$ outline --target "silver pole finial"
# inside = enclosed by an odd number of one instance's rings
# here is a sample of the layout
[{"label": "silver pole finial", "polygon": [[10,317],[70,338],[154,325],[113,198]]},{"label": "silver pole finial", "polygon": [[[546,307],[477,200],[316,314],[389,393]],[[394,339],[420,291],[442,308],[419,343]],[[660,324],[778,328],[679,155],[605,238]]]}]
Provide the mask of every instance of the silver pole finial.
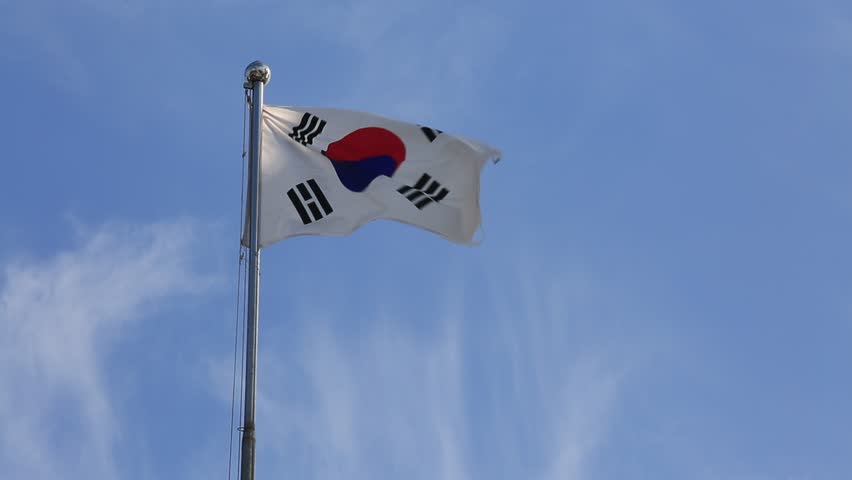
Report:
[{"label": "silver pole finial", "polygon": [[245,77],[248,83],[259,81],[263,83],[268,83],[271,77],[271,70],[269,66],[260,61],[254,61],[245,68]]}]

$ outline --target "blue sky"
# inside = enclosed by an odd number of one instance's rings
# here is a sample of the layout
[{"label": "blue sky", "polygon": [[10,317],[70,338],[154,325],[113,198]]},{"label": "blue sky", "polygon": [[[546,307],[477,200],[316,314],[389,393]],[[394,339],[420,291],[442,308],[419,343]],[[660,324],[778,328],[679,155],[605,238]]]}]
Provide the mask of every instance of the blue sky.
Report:
[{"label": "blue sky", "polygon": [[226,478],[238,245],[243,67],[260,58],[272,67],[266,102],[281,105],[318,105],[371,111],[479,139],[502,149],[505,160],[482,173],[483,245],[467,249],[405,225],[376,221],[347,238],[296,238],[263,251],[258,419],[258,478],[567,479],[832,479],[852,477],[852,273],[852,135],[852,5],[836,1],[714,2],[401,2],[374,0],[328,2],[32,0],[0,3],[0,70],[3,173],[0,177],[0,469],[8,478],[83,479]]}]

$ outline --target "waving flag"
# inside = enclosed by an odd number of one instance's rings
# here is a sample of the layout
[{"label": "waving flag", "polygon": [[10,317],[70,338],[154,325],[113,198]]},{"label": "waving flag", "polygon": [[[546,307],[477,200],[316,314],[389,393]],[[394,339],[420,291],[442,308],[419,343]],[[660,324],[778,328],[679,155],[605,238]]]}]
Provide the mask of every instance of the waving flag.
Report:
[{"label": "waving flag", "polygon": [[385,218],[407,223],[436,233],[454,242],[469,244],[480,224],[479,179],[481,170],[489,160],[497,161],[501,153],[492,147],[424,126],[405,123],[366,113],[335,109],[265,106],[263,111],[260,204],[260,243],[265,246],[288,237],[300,235],[345,235],[374,219]]}]

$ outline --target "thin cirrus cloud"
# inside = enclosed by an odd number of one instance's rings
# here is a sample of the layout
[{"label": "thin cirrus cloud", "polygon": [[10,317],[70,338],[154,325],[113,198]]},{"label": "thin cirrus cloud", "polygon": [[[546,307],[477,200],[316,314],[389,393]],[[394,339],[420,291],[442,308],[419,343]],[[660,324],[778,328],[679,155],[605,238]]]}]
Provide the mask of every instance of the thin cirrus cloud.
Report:
[{"label": "thin cirrus cloud", "polygon": [[[486,478],[586,479],[607,440],[613,413],[617,406],[625,372],[605,349],[587,350],[576,347],[583,334],[577,327],[578,305],[560,293],[564,284],[552,276],[527,272],[527,287],[517,294],[512,286],[491,285],[485,298],[464,292],[464,281],[455,282],[443,303],[425,314],[438,314],[425,332],[396,315],[392,306],[363,313],[363,328],[353,333],[335,326],[349,316],[332,304],[296,317],[285,332],[271,325],[264,332],[263,370],[258,402],[260,425],[259,471],[270,477],[282,474],[311,478],[437,478],[455,480]],[[0,467],[13,478],[145,478],[145,474],[130,474],[121,459],[128,455],[127,435],[146,434],[119,404],[107,371],[118,344],[173,300],[210,291],[211,277],[198,271],[194,260],[200,226],[192,221],[147,225],[107,225],[81,233],[76,246],[44,259],[15,258],[5,266],[0,287],[0,384]],[[160,451],[150,450],[153,471],[183,471],[192,478],[223,474],[226,443],[218,436],[214,442],[185,443],[181,457],[192,459],[191,465],[162,463]],[[230,393],[230,361],[214,364],[215,390]],[[142,382],[141,364],[123,373],[129,383]],[[513,308],[487,299],[516,295]],[[213,405],[195,404],[194,409],[218,408]],[[159,444],[153,437],[141,443]]]},{"label": "thin cirrus cloud", "polygon": [[212,285],[212,277],[198,273],[194,265],[191,247],[201,226],[192,220],[144,225],[110,224],[80,232],[78,246],[43,259],[15,258],[4,267],[0,284],[0,421],[0,463],[5,478],[118,478],[120,470],[116,462],[116,442],[128,420],[116,414],[104,372],[112,349],[131,324],[155,312],[163,302],[176,296],[201,293]]},{"label": "thin cirrus cloud", "polygon": [[[346,0],[326,5],[288,8],[284,17],[293,19],[293,28],[307,31],[304,38],[320,38],[331,43],[342,55],[336,60],[347,73],[329,77],[327,81],[343,94],[336,102],[356,108],[368,109],[406,118],[433,118],[440,113],[458,112],[460,105],[470,105],[476,102],[483,79],[495,74],[496,63],[511,25],[487,6],[432,3],[428,4],[397,2],[385,0],[353,1]],[[283,56],[269,60],[285,61],[287,52],[276,52]],[[280,34],[271,31],[270,40]]]},{"label": "thin cirrus cloud", "polygon": [[[482,478],[587,479],[606,444],[626,373],[618,357],[605,350],[578,347],[584,335],[575,319],[583,313],[553,286],[565,285],[556,277],[529,274],[533,288],[520,294],[518,307],[499,312],[497,303],[468,302],[475,295],[449,291],[431,322],[426,332],[410,323],[411,313],[397,315],[387,305],[359,315],[357,332],[336,324],[352,316],[334,304],[307,308],[287,321],[287,328],[267,323],[261,360],[262,377],[258,399],[258,473],[266,477],[374,479],[395,478],[460,480]],[[210,362],[211,383],[225,401],[229,396],[230,361]],[[513,287],[492,285],[490,298],[515,296]]]}]

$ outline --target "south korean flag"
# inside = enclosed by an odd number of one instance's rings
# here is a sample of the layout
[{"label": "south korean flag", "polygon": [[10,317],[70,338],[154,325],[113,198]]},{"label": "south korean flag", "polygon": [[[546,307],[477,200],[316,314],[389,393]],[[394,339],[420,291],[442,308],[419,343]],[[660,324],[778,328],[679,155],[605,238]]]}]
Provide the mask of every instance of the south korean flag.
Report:
[{"label": "south korean flag", "polygon": [[492,147],[429,127],[401,122],[371,114],[337,109],[265,106],[263,112],[261,177],[260,240],[262,247],[296,235],[346,235],[373,219],[385,218],[407,223],[436,233],[454,242],[470,244],[480,224],[479,187],[480,171],[489,160],[496,162],[501,153]]}]

